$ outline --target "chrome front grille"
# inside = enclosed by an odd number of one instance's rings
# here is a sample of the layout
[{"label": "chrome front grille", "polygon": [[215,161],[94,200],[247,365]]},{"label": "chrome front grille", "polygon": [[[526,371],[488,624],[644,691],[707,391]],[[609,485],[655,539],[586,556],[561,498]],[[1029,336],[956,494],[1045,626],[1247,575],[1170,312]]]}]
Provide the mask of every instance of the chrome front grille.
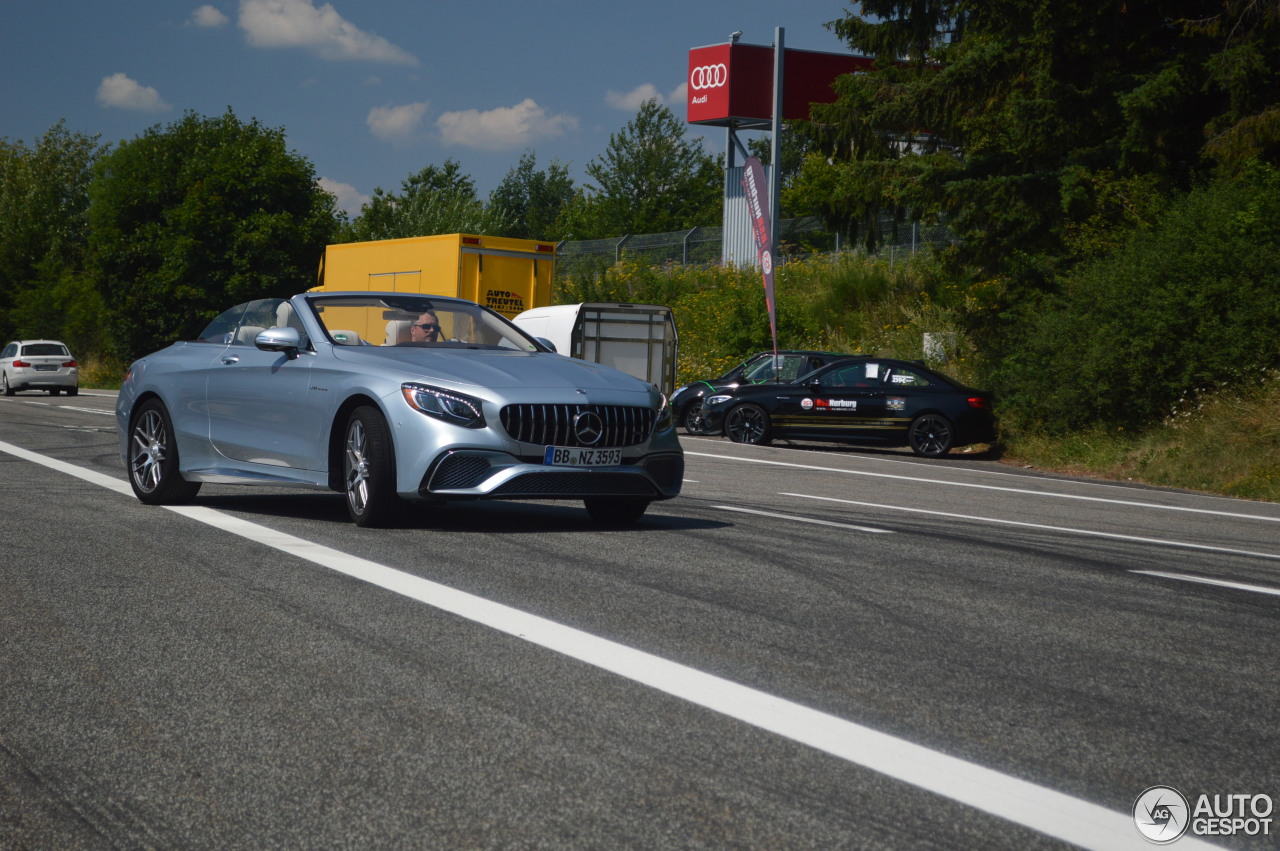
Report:
[{"label": "chrome front grille", "polygon": [[584,445],[575,434],[575,419],[579,414],[590,411],[598,415],[604,427],[600,439],[590,445],[597,448],[633,446],[645,442],[653,431],[656,413],[650,408],[638,407],[583,404],[515,404],[503,407],[500,417],[503,427],[512,438],[525,443],[571,447]]}]

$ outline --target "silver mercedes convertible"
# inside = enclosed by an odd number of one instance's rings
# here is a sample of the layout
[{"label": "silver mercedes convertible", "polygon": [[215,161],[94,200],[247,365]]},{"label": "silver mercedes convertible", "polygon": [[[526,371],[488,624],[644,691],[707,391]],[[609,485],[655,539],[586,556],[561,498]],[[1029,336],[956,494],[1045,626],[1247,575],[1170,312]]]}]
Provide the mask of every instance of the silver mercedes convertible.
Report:
[{"label": "silver mercedes convertible", "polygon": [[651,501],[676,497],[682,486],[683,457],[666,400],[655,386],[611,368],[559,355],[491,310],[465,300],[405,293],[316,291],[284,299],[264,299],[238,305],[219,315],[197,336],[141,358],[131,365],[116,404],[121,453],[134,492],[144,504],[170,504],[192,500],[203,482],[328,488],[345,494],[349,515],[361,527],[394,524],[409,503],[483,499],[581,499],[592,518],[606,524],[629,524],[640,518]]}]

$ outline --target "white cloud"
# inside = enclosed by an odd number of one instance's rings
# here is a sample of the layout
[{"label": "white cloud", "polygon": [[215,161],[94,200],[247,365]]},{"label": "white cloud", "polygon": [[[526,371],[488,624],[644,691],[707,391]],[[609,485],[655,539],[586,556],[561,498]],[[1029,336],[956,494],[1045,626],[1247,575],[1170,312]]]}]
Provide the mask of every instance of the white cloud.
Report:
[{"label": "white cloud", "polygon": [[117,73],[103,79],[97,91],[96,99],[102,106],[137,111],[159,112],[172,108],[160,96],[156,89],[141,85],[123,73]]},{"label": "white cloud", "polygon": [[418,65],[418,59],[381,37],[361,30],[346,20],[328,3],[316,9],[312,0],[241,0],[238,24],[245,33],[250,44],[261,47],[306,47],[324,59],[347,59],[376,61],[410,65]]},{"label": "white cloud", "polygon": [[193,12],[190,19],[190,23],[196,26],[213,28],[220,27],[228,23],[228,17],[213,5],[202,5]]},{"label": "white cloud", "polygon": [[337,207],[354,215],[359,213],[361,207],[372,199],[370,195],[360,193],[355,187],[349,184],[333,180],[326,177],[320,177],[317,182],[321,188],[335,196],[337,200]]},{"label": "white cloud", "polygon": [[578,128],[577,119],[569,115],[549,115],[531,99],[527,98],[513,107],[501,107],[483,112],[473,109],[442,114],[436,123],[445,143],[492,150],[516,149],[527,145],[535,139],[557,137]]},{"label": "white cloud", "polygon": [[687,98],[688,83],[686,81],[677,86],[668,96],[667,103],[670,105],[687,104]]},{"label": "white cloud", "polygon": [[371,110],[366,120],[369,127],[373,134],[384,141],[403,142],[410,140],[420,125],[429,105],[425,102],[417,102],[398,106],[375,107]]},{"label": "white cloud", "polygon": [[663,97],[653,84],[645,83],[628,92],[624,93],[613,90],[609,90],[606,95],[605,100],[608,105],[616,109],[632,112],[638,111],[641,105],[647,101],[656,99],[660,104],[665,102]]}]

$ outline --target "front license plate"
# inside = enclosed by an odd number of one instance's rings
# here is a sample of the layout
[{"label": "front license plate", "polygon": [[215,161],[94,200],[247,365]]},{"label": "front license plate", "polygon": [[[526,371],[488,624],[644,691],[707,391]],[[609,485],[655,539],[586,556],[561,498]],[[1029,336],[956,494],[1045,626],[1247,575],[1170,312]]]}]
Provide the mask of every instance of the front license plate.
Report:
[{"label": "front license plate", "polygon": [[557,466],[599,467],[620,465],[622,461],[622,449],[599,449],[547,446],[545,451],[544,464]]}]

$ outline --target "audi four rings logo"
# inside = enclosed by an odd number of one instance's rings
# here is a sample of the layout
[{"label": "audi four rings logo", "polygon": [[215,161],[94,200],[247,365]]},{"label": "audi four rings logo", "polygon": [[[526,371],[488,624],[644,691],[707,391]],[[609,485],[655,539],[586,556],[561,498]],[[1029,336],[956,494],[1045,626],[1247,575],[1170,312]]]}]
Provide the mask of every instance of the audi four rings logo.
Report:
[{"label": "audi four rings logo", "polygon": [[699,66],[690,71],[689,85],[694,90],[700,90],[720,87],[726,84],[728,75],[727,66],[723,63],[713,65]]}]

